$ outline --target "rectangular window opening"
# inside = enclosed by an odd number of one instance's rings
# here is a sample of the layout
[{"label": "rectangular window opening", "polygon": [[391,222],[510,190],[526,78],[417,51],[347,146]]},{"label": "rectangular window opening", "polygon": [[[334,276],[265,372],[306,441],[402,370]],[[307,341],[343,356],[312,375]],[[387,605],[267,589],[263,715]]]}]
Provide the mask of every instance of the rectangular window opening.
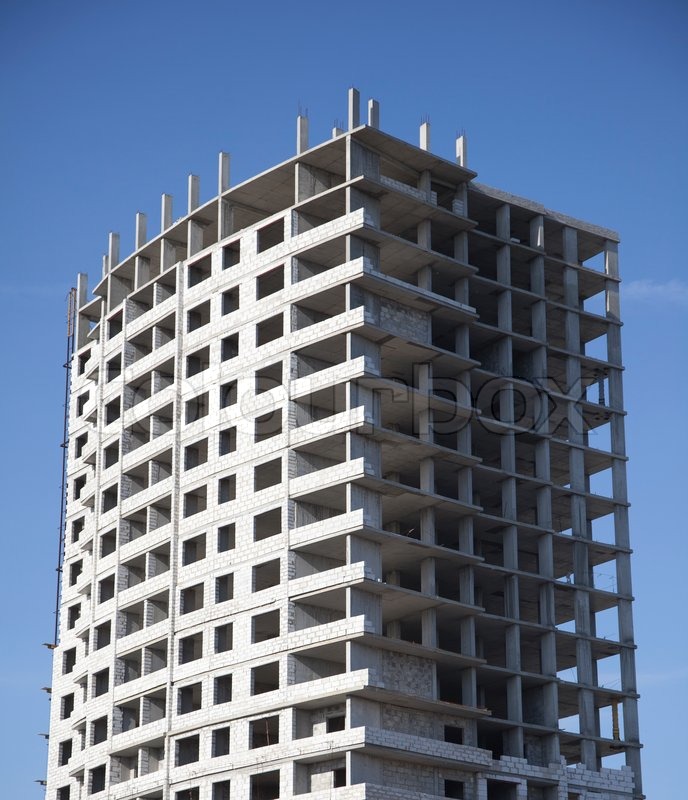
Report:
[{"label": "rectangular window opening", "polygon": [[239,309],[240,304],[239,297],[239,287],[237,286],[222,293],[221,300],[221,311],[222,315],[227,315]]},{"label": "rectangular window opening", "polygon": [[217,537],[217,548],[218,552],[224,552],[235,549],[235,523],[229,523],[231,524],[224,525],[218,528]]}]

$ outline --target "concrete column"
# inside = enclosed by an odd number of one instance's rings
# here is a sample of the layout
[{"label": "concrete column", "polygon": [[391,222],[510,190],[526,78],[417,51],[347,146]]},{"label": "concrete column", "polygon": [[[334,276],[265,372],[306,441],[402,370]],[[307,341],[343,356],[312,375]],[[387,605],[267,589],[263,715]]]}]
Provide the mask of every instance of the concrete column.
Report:
[{"label": "concrete column", "polygon": [[151,279],[150,260],[140,256],[135,257],[135,287],[138,288],[146,284]]},{"label": "concrete column", "polygon": [[203,249],[203,226],[192,219],[188,220],[187,235],[187,257],[191,257]]},{"label": "concrete column", "polygon": [[502,504],[501,513],[504,518],[510,520],[516,520],[517,516],[517,504],[516,482],[515,478],[507,478],[501,482],[501,506]]},{"label": "concrete column", "polygon": [[475,593],[474,586],[474,568],[469,566],[459,568],[459,594],[460,602],[469,605],[474,605],[474,597]]},{"label": "concrete column", "polygon": [[472,483],[473,471],[469,468],[460,469],[457,476],[457,493],[459,501],[468,504],[472,504],[473,490],[473,481]]},{"label": "concrete column", "polygon": [[120,261],[120,238],[119,233],[111,232],[110,231],[108,239],[108,258],[109,270],[112,271]]},{"label": "concrete column", "polygon": [[544,220],[543,216],[539,215],[530,220],[530,247],[544,249],[545,244],[544,239]]},{"label": "concrete column", "polygon": [[230,202],[221,199],[219,210],[219,217],[220,239],[224,239],[234,233],[234,209]]},{"label": "concrete column", "polygon": [[200,180],[198,176],[191,174],[188,176],[187,189],[187,210],[189,214],[198,208],[200,204]]},{"label": "concrete column", "polygon": [[161,271],[164,271],[174,265],[177,261],[175,245],[168,239],[161,239]]},{"label": "concrete column", "polygon": [[220,195],[230,188],[230,154],[220,151],[218,159],[218,194]]},{"label": "concrete column", "polygon": [[604,263],[605,273],[611,278],[619,278],[618,247],[618,243],[611,240],[606,240],[604,247]]},{"label": "concrete column", "polygon": [[[545,344],[547,343],[547,303],[544,299],[535,302],[531,307],[531,335]],[[538,256],[531,262],[530,275],[531,291],[544,297],[545,291],[544,257]],[[547,347],[541,347],[533,357],[533,373],[536,378],[543,379],[547,374]],[[547,418],[545,413],[542,418]]]},{"label": "concrete column", "polygon": [[576,264],[578,263],[578,244],[577,231],[573,228],[567,226],[562,229],[562,248],[563,260]]},{"label": "concrete column", "polygon": [[354,535],[347,535],[346,540],[346,549],[347,565],[364,562],[365,566],[365,571],[372,576],[382,577],[381,552],[379,543],[370,541]]},{"label": "concrete column", "polygon": [[456,140],[456,162],[462,167],[467,168],[467,137],[465,133],[462,133]]},{"label": "concrete column", "polygon": [[380,124],[380,106],[378,101],[371,98],[368,101],[368,125],[379,130]]},{"label": "concrete column", "polygon": [[359,616],[364,616],[366,621],[366,628],[371,630],[377,635],[382,635],[382,611],[381,598],[377,595],[368,592],[362,591],[354,587],[348,587],[346,590],[346,610],[347,618]]},{"label": "concrete column", "polygon": [[[551,676],[553,680],[542,687],[543,725],[552,728],[558,728],[558,686],[556,681],[557,665],[555,628],[556,624],[554,586],[550,583],[543,583],[539,589],[540,624],[552,629],[540,637],[540,653],[541,667],[543,675]],[[553,538],[550,533],[545,533],[538,539],[538,558],[539,574],[548,579],[554,578]],[[537,501],[538,513],[538,525],[547,528],[551,528],[551,488],[544,487],[538,491]],[[549,462],[549,441],[543,440],[536,445],[536,475],[544,480],[549,480],[550,475]],[[547,764],[559,760],[559,741],[557,733],[543,737]]]},{"label": "concrete column", "polygon": [[[431,443],[433,439],[432,422],[432,411],[428,406],[427,398],[431,394],[432,384],[432,363],[427,363],[419,364],[414,367],[414,384],[422,396],[420,399],[414,394],[414,403],[419,401],[419,407],[414,415],[415,424],[419,427],[417,428],[420,440]],[[427,491],[434,491],[434,481],[431,489],[429,486]]]},{"label": "concrete column", "polygon": [[419,147],[423,150],[430,151],[430,123],[427,121],[422,123],[420,127],[419,138]]},{"label": "concrete column", "polygon": [[511,292],[508,290],[500,292],[497,299],[498,323],[498,327],[503,331],[508,332],[512,331],[512,297]]},{"label": "concrete column", "polygon": [[[462,704],[475,707],[478,705],[477,692],[477,673],[475,668],[467,668],[462,671],[461,676]],[[468,621],[462,621],[462,630],[464,623]]]},{"label": "concrete column", "polygon": [[172,225],[173,213],[173,199],[171,195],[167,194],[163,194],[161,198],[161,233],[168,229]]},{"label": "concrete column", "polygon": [[297,118],[296,153],[300,154],[306,151],[309,146],[309,121],[307,116],[299,114]]},{"label": "concrete column", "polygon": [[435,518],[435,512],[434,508],[425,508],[420,511],[421,533],[421,541],[432,544],[436,543]]},{"label": "concrete column", "polygon": [[75,316],[76,321],[75,336],[75,348],[78,349],[87,343],[88,339],[88,334],[90,329],[89,320],[78,311],[87,303],[88,285],[88,275],[85,273],[78,273],[77,279],[76,306],[77,310]]},{"label": "concrete column", "polygon": [[[522,681],[518,674],[507,679],[507,705],[509,720],[522,721]],[[505,733],[505,747],[507,754],[513,757],[524,758],[524,737],[522,728],[510,728]]]},{"label": "concrete column", "polygon": [[[437,648],[437,630],[436,609],[426,609],[421,613],[422,641],[424,647]],[[424,595],[436,595],[436,588],[435,558],[425,558],[421,563],[421,590]]]},{"label": "concrete column", "polygon": [[360,92],[355,88],[351,87],[348,91],[348,129],[351,130],[358,127],[360,124]]},{"label": "concrete column", "polygon": [[466,324],[456,326],[454,333],[454,350],[458,355],[466,358],[470,358],[470,341],[469,326]]},{"label": "concrete column", "polygon": [[453,213],[462,216],[466,217],[467,201],[467,183],[461,183],[456,187],[456,191],[452,203],[452,209]]},{"label": "concrete column", "polygon": [[510,239],[510,206],[507,204],[503,204],[497,209],[496,216],[496,236],[507,241]]},{"label": "concrete column", "polygon": [[[469,254],[468,251],[468,233],[464,231],[457,234],[454,238],[454,257],[455,259],[464,263],[468,263]],[[455,298],[461,302],[467,303],[468,299],[467,286],[468,282],[467,278],[457,280],[457,286],[460,281],[465,281],[466,287],[465,299],[462,297],[458,297],[455,292]]]},{"label": "concrete column", "polygon": [[[520,641],[520,629],[518,623],[507,627],[505,633],[506,665],[507,669],[517,672],[521,670]],[[504,616],[517,621],[520,617],[519,604],[520,606],[518,576],[510,575],[504,579]],[[522,722],[522,689],[520,676],[512,676],[507,681],[507,699],[508,719]],[[513,570],[518,569],[518,532],[516,526],[510,526],[502,533],[503,545],[504,567]],[[522,728],[515,728],[508,731],[505,738],[508,754],[517,757],[523,757],[524,745]],[[509,479],[505,484],[512,484]],[[514,518],[515,516],[515,499],[514,501]]]},{"label": "concrete column", "polygon": [[432,265],[425,265],[418,270],[416,274],[417,285],[418,287],[427,291],[432,291]]},{"label": "concrete column", "polygon": [[[459,545],[462,552],[469,554],[474,554],[474,542],[473,521],[471,517],[466,517],[459,520]],[[470,595],[470,600],[462,600],[462,602],[474,603],[472,592]]]},{"label": "concrete column", "polygon": [[135,221],[135,248],[139,249],[145,245],[147,237],[146,238],[147,219],[145,214],[137,211]]}]

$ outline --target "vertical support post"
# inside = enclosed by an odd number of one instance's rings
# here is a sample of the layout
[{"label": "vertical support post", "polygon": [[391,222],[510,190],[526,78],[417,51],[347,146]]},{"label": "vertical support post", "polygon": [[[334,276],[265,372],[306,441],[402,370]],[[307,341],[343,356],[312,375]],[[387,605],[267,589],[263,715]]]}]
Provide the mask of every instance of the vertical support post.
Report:
[{"label": "vertical support post", "polygon": [[538,215],[530,221],[530,246],[534,248],[543,249],[545,245],[544,236],[544,219],[542,215]]},{"label": "vertical support post", "polygon": [[296,149],[297,154],[300,154],[308,150],[309,144],[309,121],[307,116],[299,114],[297,117],[297,126]]},{"label": "vertical support post", "polygon": [[456,162],[462,167],[467,168],[467,137],[465,133],[462,133],[456,140]]},{"label": "vertical support post", "polygon": [[108,263],[110,272],[119,262],[119,252],[120,238],[119,233],[114,232],[110,232],[108,239]]},{"label": "vertical support post", "polygon": [[190,215],[200,204],[200,180],[198,176],[191,174],[188,177],[187,204],[187,210]]},{"label": "vertical support post", "polygon": [[137,250],[145,245],[147,237],[147,218],[145,214],[137,211],[135,221],[135,246]]},{"label": "vertical support post", "polygon": [[348,90],[348,129],[352,130],[360,125],[360,93],[356,88],[352,87]]},{"label": "vertical support post", "polygon": [[426,151],[430,151],[430,123],[427,121],[421,124],[420,128],[419,145],[421,149]]},{"label": "vertical support post", "polygon": [[371,98],[368,101],[368,125],[379,130],[380,124],[380,106],[378,101]]},{"label": "vertical support post", "polygon": [[172,207],[173,199],[171,195],[167,194],[162,194],[161,199],[161,233],[168,229],[172,224]]},{"label": "vertical support post", "polygon": [[221,151],[218,158],[218,194],[221,194],[230,188],[230,154],[225,152]]}]

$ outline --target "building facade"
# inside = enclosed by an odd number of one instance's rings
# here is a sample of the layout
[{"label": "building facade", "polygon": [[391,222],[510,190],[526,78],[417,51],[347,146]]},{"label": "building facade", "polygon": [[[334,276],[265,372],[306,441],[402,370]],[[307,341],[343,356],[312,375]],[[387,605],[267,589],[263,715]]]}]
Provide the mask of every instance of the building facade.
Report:
[{"label": "building facade", "polygon": [[188,214],[173,222],[171,198],[163,195],[161,234],[147,238],[144,215],[137,215],[135,251],[121,260],[115,234],[92,298],[79,275],[70,399],[66,519],[59,638],[54,654],[47,794],[49,800],[271,800],[275,798],[370,800],[630,800],[641,796],[626,484],[616,234],[480,184],[466,165],[465,139],[459,138],[455,163],[430,152],[428,124],[421,126],[420,148],[381,132],[376,101],[361,124],[358,93],[350,90],[348,128],[309,148],[306,118],[298,118],[296,157],[231,188],[228,156],[220,154],[218,197],[199,205],[197,178],[189,178]]}]

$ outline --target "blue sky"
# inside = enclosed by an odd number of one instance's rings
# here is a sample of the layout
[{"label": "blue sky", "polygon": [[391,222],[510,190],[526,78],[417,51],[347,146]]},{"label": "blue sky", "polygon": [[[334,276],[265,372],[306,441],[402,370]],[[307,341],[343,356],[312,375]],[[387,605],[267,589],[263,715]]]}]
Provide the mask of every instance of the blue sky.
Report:
[{"label": "blue sky", "polygon": [[122,254],[132,247],[136,210],[149,213],[149,230],[158,230],[160,193],[176,195],[175,217],[184,211],[187,173],[200,174],[202,199],[214,193],[217,151],[231,151],[234,183],[293,154],[298,107],[309,109],[312,143],[325,139],[336,120],[345,119],[347,86],[380,100],[383,129],[416,142],[421,117],[430,116],[434,151],[451,159],[456,132],[467,130],[470,165],[485,183],[538,200],[550,207],[621,232],[627,425],[639,677],[646,794],[672,798],[682,788],[688,667],[684,612],[686,600],[685,421],[688,274],[685,253],[688,117],[688,4],[683,0],[629,0],[426,2],[264,3],[84,0],[5,0],[0,9],[0,89],[4,122],[2,132],[0,319],[5,392],[1,392],[4,458],[0,462],[5,555],[0,562],[0,620],[3,636],[0,658],[0,778],[4,797],[42,798],[42,789],[32,781],[45,776],[45,742],[36,734],[48,729],[48,698],[39,688],[50,683],[50,654],[40,643],[51,640],[58,522],[66,293],[80,270],[97,277],[109,230],[122,232]]}]

